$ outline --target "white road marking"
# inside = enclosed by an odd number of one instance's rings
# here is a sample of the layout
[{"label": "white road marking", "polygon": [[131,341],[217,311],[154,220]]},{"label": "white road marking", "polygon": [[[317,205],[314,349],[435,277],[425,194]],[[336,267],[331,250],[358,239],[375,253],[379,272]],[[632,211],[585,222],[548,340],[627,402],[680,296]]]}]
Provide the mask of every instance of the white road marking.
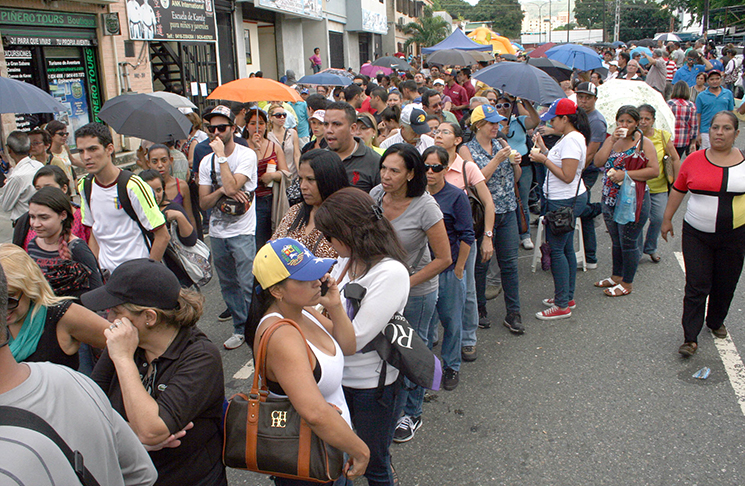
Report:
[{"label": "white road marking", "polygon": [[[736,347],[729,334],[726,339],[714,338],[715,344],[737,398],[737,400],[743,414],[745,415],[745,367]],[[685,266],[682,252],[674,252],[680,266],[685,274]]]},{"label": "white road marking", "polygon": [[247,380],[254,372],[254,362],[252,358],[241,368],[232,376],[235,379]]}]

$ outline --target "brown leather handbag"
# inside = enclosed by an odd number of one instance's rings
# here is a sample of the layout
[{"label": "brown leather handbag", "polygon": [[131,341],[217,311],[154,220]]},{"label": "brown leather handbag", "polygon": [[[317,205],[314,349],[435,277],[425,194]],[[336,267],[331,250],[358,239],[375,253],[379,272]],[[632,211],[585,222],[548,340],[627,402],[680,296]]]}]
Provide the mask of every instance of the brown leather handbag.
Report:
[{"label": "brown leather handbag", "polygon": [[[297,323],[283,318],[271,325],[261,337],[255,360],[255,372],[250,395],[238,393],[231,398],[225,415],[223,461],[226,466],[287,478],[323,483],[333,481],[340,477],[344,463],[343,452],[327,444],[314,433],[294,408],[288,398],[269,397],[266,382],[266,349],[270,338],[277,329],[285,325],[292,325],[305,338]],[[309,358],[312,363],[312,351],[305,343]]]}]

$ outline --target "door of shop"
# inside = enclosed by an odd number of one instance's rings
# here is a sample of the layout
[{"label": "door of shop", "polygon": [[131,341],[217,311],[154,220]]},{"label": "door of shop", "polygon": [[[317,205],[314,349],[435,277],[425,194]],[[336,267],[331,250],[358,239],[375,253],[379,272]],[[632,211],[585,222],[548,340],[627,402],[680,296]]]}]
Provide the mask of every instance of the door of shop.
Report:
[{"label": "door of shop", "polygon": [[[189,97],[203,111],[206,105],[205,98],[202,94],[201,84],[206,84],[207,94],[219,85],[218,78],[217,57],[214,43],[164,42],[150,41],[149,45],[151,57],[151,64],[153,75],[153,86],[156,91],[164,90],[178,93]],[[192,82],[198,85],[195,93],[192,89]]]},{"label": "door of shop", "polygon": [[334,68],[345,69],[344,60],[344,50],[343,33],[329,32],[330,67]]}]

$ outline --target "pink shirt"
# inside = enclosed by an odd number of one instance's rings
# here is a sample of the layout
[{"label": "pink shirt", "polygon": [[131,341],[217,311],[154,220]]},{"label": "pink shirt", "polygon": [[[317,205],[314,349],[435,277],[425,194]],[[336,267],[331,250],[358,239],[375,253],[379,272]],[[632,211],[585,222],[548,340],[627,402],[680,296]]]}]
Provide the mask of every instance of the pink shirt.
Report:
[{"label": "pink shirt", "polygon": [[[445,180],[456,187],[465,191],[463,172],[463,168],[464,160],[456,153],[456,158],[448,168],[445,175]],[[470,162],[466,164],[466,177],[470,185],[474,186],[480,182],[484,181],[486,179],[475,162]]]}]

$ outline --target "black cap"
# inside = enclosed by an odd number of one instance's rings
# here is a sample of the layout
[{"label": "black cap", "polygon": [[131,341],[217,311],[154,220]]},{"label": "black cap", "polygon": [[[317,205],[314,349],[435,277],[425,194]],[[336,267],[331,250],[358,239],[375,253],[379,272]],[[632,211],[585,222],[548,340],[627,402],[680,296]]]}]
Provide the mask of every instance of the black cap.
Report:
[{"label": "black cap", "polygon": [[94,311],[102,311],[126,303],[167,310],[177,308],[181,286],[176,276],[163,264],[150,259],[143,258],[129,261],[122,264],[116,268],[105,285],[82,295],[81,300],[84,306]]},{"label": "black cap", "polygon": [[597,86],[592,83],[588,82],[582,82],[577,85],[575,89],[575,93],[582,93],[590,95],[597,97],[598,93]]}]

